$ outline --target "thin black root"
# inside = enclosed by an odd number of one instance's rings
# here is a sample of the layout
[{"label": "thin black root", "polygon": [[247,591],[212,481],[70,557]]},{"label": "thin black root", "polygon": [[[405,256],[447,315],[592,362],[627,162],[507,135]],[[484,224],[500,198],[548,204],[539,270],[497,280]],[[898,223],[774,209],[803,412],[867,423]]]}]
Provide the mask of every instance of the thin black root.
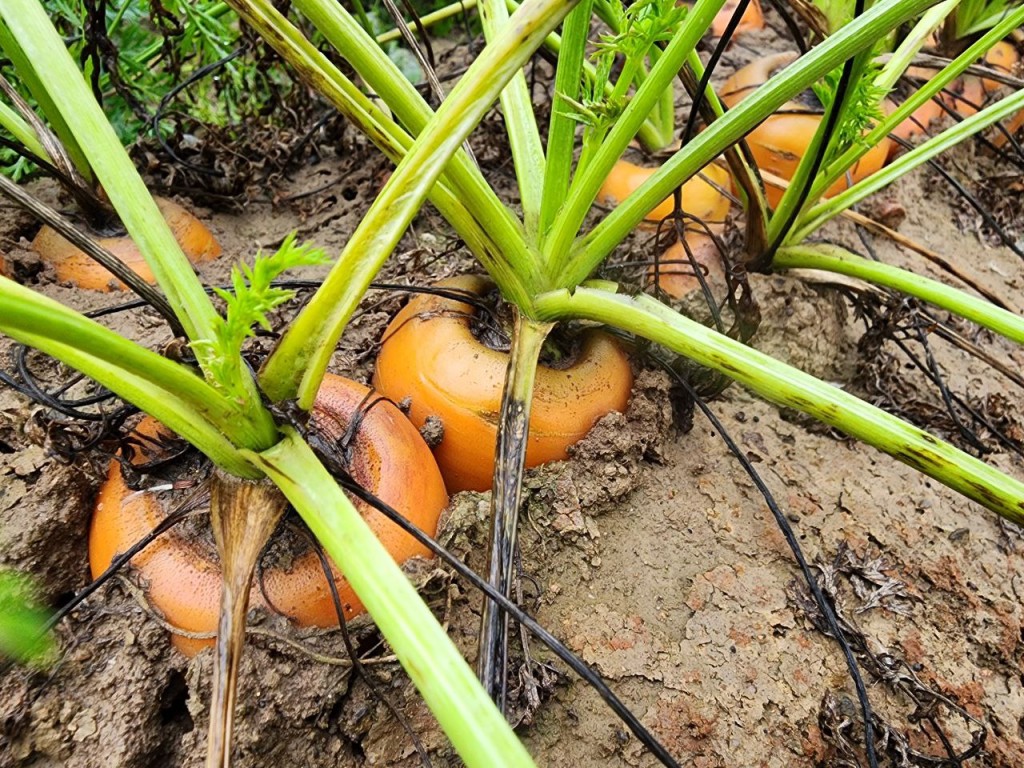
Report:
[{"label": "thin black root", "polygon": [[[881,560],[859,559],[847,546],[841,546],[830,564],[820,561],[815,563],[820,575],[816,581],[835,607],[838,622],[860,662],[873,677],[914,707],[907,717],[908,722],[918,724],[922,732],[937,739],[942,746],[943,755],[928,755],[914,748],[905,734],[877,714],[874,721],[879,744],[893,765],[917,768],[961,768],[965,762],[980,755],[984,747],[988,732],[984,724],[949,697],[922,683],[914,668],[892,650],[884,648],[873,650],[866,635],[843,609],[839,579],[845,577],[862,597],[863,604],[853,612],[858,613],[892,600],[905,601],[910,597],[902,591],[902,583],[884,574]],[[855,738],[845,702],[828,691],[823,698],[819,711],[819,724],[824,740],[832,745],[837,754],[836,765],[857,768]],[[969,744],[958,751],[940,723],[943,708],[963,722],[969,734]],[[818,631],[834,637],[814,602],[809,599],[802,584],[790,591]],[[897,604],[885,606],[897,612],[905,610]]]},{"label": "thin black root", "polygon": [[[633,712],[623,704],[600,676],[545,628],[430,536],[408,521],[398,512],[376,496],[360,486],[348,476],[340,474],[337,479],[342,488],[360,500],[370,505],[431,551],[473,586],[482,592],[550,649],[557,657],[594,689],[637,738],[663,765],[677,768],[679,764],[647,729]],[[321,456],[331,470],[329,456]]]},{"label": "thin black root", "polygon": [[857,661],[849,642],[840,627],[834,606],[824,593],[813,576],[792,527],[775,500],[771,492],[746,455],[734,441],[722,423],[686,379],[670,367],[666,366],[666,370],[688,394],[710,422],[755,485],[767,504],[799,567],[821,616],[840,646],[856,690],[864,725],[864,743],[870,768],[878,768],[873,725],[873,711]]},{"label": "thin black root", "polygon": [[[963,448],[979,456],[993,452],[997,446],[1024,456],[1024,444],[1018,437],[1020,429],[1013,409],[999,394],[981,398],[952,391],[945,380],[945,375],[934,356],[931,338],[933,334],[951,343],[957,343],[960,335],[943,320],[913,300],[894,297],[887,301],[864,294],[853,297],[853,304],[866,329],[859,343],[859,357],[863,362],[858,375],[860,383],[881,407],[920,427],[948,435]],[[921,388],[905,380],[904,360],[886,347],[891,343],[938,391],[941,403],[925,396]],[[1015,376],[1010,379],[1019,386],[1024,383]],[[914,352],[914,345],[922,351],[922,356]],[[979,355],[982,350],[964,350]]]},{"label": "thin black root", "polygon": [[408,735],[424,768],[431,768],[432,764],[429,755],[417,733],[407,718],[384,691],[362,663],[352,641],[347,625],[336,581],[329,561],[319,541],[305,528],[300,527],[316,554],[329,587],[343,641],[353,669],[366,683],[373,696],[379,700],[392,714],[401,727]]}]

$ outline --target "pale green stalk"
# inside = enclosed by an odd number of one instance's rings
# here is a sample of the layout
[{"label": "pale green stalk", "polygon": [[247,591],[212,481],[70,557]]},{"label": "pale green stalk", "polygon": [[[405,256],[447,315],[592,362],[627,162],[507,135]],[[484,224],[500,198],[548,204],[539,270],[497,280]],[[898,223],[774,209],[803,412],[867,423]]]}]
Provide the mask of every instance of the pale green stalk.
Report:
[{"label": "pale green stalk", "polygon": [[[710,26],[716,13],[724,4],[725,0],[701,0],[687,16],[644,82],[636,92],[605,138],[590,162],[579,167],[570,187],[567,199],[559,211],[555,223],[544,244],[545,260],[561,269],[569,259],[573,242],[602,185],[645,119],[653,111],[665,88],[671,88],[676,75],[703,34]],[[670,193],[671,189],[642,212],[640,219],[659,202]]]},{"label": "pale green stalk", "polygon": [[93,172],[81,148],[60,111],[56,107],[43,79],[36,72],[34,64],[39,61],[26,52],[6,24],[0,21],[0,47],[13,64],[22,84],[27,87],[48,121],[51,129],[57,136],[73,164],[83,178],[91,182],[94,180]]},{"label": "pale green stalk", "polygon": [[0,124],[20,143],[29,151],[37,157],[50,163],[50,157],[39,141],[33,129],[18,113],[9,107],[6,103],[0,102]]},{"label": "pale green stalk", "polygon": [[[720,118],[725,114],[725,110],[712,84],[709,82],[704,92],[704,102],[709,105],[716,118]],[[691,70],[698,83],[705,73],[705,68],[703,63],[697,50],[693,50],[687,58],[686,63]]]},{"label": "pale green stalk", "polygon": [[866,48],[843,65],[843,76],[848,78],[842,100],[835,100],[839,88],[818,122],[817,127],[800,160],[768,224],[767,240],[773,249],[797,223],[799,213],[814,202],[813,192],[815,179],[810,179],[813,171],[817,177],[826,166],[823,160],[834,154],[840,127],[855,95],[857,84],[864,76],[873,48]]},{"label": "pale green stalk", "polygon": [[824,15],[827,33],[833,33],[841,28],[853,18],[855,7],[854,0],[812,0],[812,5]]},{"label": "pale green stalk", "polygon": [[938,306],[985,327],[1019,344],[1024,344],[1024,318],[950,286],[896,267],[860,257],[838,246],[826,244],[784,246],[777,254],[773,267],[780,269],[806,268],[823,270],[859,278],[873,284],[890,288]]},{"label": "pale green stalk", "polygon": [[563,34],[566,44],[565,51],[559,54],[555,78],[554,93],[547,139],[547,159],[544,171],[543,203],[541,209],[540,233],[542,237],[549,231],[554,218],[568,190],[572,172],[577,121],[568,113],[568,104],[579,99],[582,73],[587,40],[589,34],[593,0],[584,0],[569,14],[563,26]]},{"label": "pale green stalk", "polygon": [[927,10],[906,36],[875,78],[874,85],[890,91],[906,71],[931,34],[939,27],[947,16],[960,4],[961,0],[946,0]]},{"label": "pale green stalk", "polygon": [[[269,3],[262,0],[249,0],[238,4],[238,11],[244,20],[261,34],[307,83],[319,91],[397,165],[412,146],[413,140],[408,133],[371,101]],[[429,198],[456,231],[483,266],[511,297],[522,298],[515,290],[518,283],[504,259],[503,249],[492,236],[491,232],[505,236],[507,242],[522,242],[521,228],[513,220],[509,226],[501,226],[512,219],[507,210],[500,216],[487,216],[482,219],[468,211],[460,198],[481,201],[463,187],[460,196],[456,196],[447,175],[443,176],[430,192]],[[488,231],[482,228],[480,221],[488,221]]]},{"label": "pale green stalk", "polygon": [[261,467],[283,492],[354,589],[466,765],[472,768],[519,768],[533,765],[531,758],[479,684],[465,660],[378,539],[366,525],[361,516],[302,439],[289,429],[286,438],[273,448],[259,455],[249,454],[253,463]]},{"label": "pale green stalk", "polygon": [[658,132],[657,138],[659,143],[655,146],[645,145],[650,150],[663,150],[671,145],[675,136],[675,89],[671,88],[664,91],[656,109],[653,114],[658,116],[655,121],[652,117],[652,122],[657,126]]},{"label": "pale green stalk", "polygon": [[819,203],[807,211],[799,227],[793,229],[786,242],[799,242],[826,222],[907,173],[935,158],[966,139],[993,124],[1014,114],[1024,108],[1024,90],[1020,90],[955,124],[943,132],[893,161],[879,171],[867,177],[840,193]]},{"label": "pale green stalk", "polygon": [[[536,242],[539,234],[544,182],[545,156],[536,122],[530,93],[524,73],[520,68],[500,94],[500,101],[518,184],[523,215],[523,222],[528,240]],[[479,6],[483,30],[488,43],[492,41],[507,27],[510,16],[504,0],[480,0]]]},{"label": "pale green stalk", "polygon": [[[423,27],[428,29],[434,25],[455,16],[461,15],[471,10],[477,6],[477,0],[465,0],[461,2],[456,2],[420,17],[420,22]],[[401,31],[396,28],[376,36],[377,43],[383,45],[401,39],[402,35]],[[410,29],[417,35],[419,29],[419,25],[410,25]]]},{"label": "pale green stalk", "polygon": [[[536,263],[526,245],[523,226],[500,200],[474,164],[460,148],[445,171],[444,182],[457,192],[458,201],[469,213],[451,222],[482,261],[509,300],[527,302],[529,294],[520,287],[520,280],[531,286],[541,282]],[[328,0],[296,0],[295,4],[388,106],[413,137],[418,136],[434,114],[417,90],[339,3]],[[245,0],[243,4],[270,8],[266,14],[277,14],[266,0]],[[507,267],[506,261],[515,264],[515,273]],[[242,5],[243,0],[231,0]]]},{"label": "pale green stalk", "polygon": [[126,400],[142,408],[202,450],[216,463],[232,473],[247,477],[258,475],[238,453],[227,436],[255,441],[251,428],[236,405],[225,398],[195,372],[139,345],[51,299],[0,276],[0,332],[46,353],[77,369]]},{"label": "pale green stalk", "polygon": [[[675,89],[674,85],[663,90],[657,103],[645,122],[651,124],[656,141],[654,145],[644,144],[645,148],[653,152],[659,152],[664,150],[672,144],[675,138]],[[648,78],[649,72],[645,67],[641,67],[636,76],[636,82],[638,87]],[[655,46],[650,50],[649,55],[652,62],[656,62],[660,55],[660,49]],[[640,140],[638,131],[636,139]]]},{"label": "pale green stalk", "polygon": [[539,318],[551,320],[581,318],[612,325],[649,339],[733,379],[774,404],[797,409],[887,453],[1018,524],[1024,524],[1024,484],[890,414],[828,384],[685,317],[647,295],[625,296],[580,286],[573,292],[562,290],[538,296],[535,305]]},{"label": "pale green stalk", "polygon": [[358,304],[358,299],[392,251],[447,163],[492,104],[508,80],[522,67],[550,30],[571,10],[573,3],[562,0],[530,0],[522,5],[496,40],[484,49],[420,135],[409,154],[396,169],[351,238],[320,289],[288,329],[265,366],[260,379],[268,396],[275,400],[297,398],[300,406],[309,409],[338,338]]},{"label": "pale green stalk", "polygon": [[[661,151],[671,144],[674,136],[675,102],[675,90],[671,85],[662,90],[656,106],[649,112],[643,124],[651,128],[642,139],[639,130],[636,137],[649,151]],[[622,71],[614,84],[610,83],[606,85],[606,95],[610,97],[616,88],[621,88],[623,94],[632,83],[638,89],[651,73],[641,62],[637,62],[637,67]],[[612,34],[619,34],[622,30],[618,22],[618,17],[608,2],[596,2],[594,6],[597,16],[608,28]],[[652,65],[657,62],[661,54],[661,49],[656,45],[650,48],[647,54]]]},{"label": "pale green stalk", "polygon": [[[985,34],[930,79],[874,127],[864,138],[833,161],[818,175],[808,197],[812,200],[816,200],[865,154],[905,120],[919,107],[937,95],[957,77],[996,43],[1024,22],[1024,7],[1021,7]],[[898,77],[902,70],[891,69],[887,66],[876,80],[877,84],[891,87],[894,76]],[[806,230],[804,223],[816,214],[814,207],[803,214],[801,222],[794,230]],[[898,51],[902,59],[906,59],[906,52]],[[791,234],[788,239],[795,242]]]},{"label": "pale green stalk", "polygon": [[571,245],[571,255],[557,280],[562,286],[581,283],[643,219],[646,213],[690,178],[726,148],[741,138],[787,101],[851,56],[868,47],[894,27],[933,4],[936,0],[882,0],[779,73],[702,132],[672,157],[636,191],[610,213],[590,233]]},{"label": "pale green stalk", "polygon": [[[725,156],[739,192],[745,199],[745,208],[747,219],[745,245],[748,254],[762,251],[767,243],[767,224],[769,217],[769,210],[760,178],[755,167],[740,150],[737,144],[725,151]],[[710,81],[704,91],[704,100],[717,120],[725,114],[725,110]],[[705,73],[705,67],[695,49],[688,58],[687,63],[693,74],[698,86]]]},{"label": "pale green stalk", "polygon": [[[637,131],[636,138],[643,146],[653,149],[661,148],[660,130],[648,116]],[[543,46],[561,60],[563,47],[561,37],[555,32],[548,34]],[[595,70],[593,64],[584,58],[583,65],[583,77],[592,82],[595,77]],[[513,12],[520,6],[515,0],[506,0],[507,7]],[[613,84],[606,82],[605,91],[606,96],[611,94]]]}]

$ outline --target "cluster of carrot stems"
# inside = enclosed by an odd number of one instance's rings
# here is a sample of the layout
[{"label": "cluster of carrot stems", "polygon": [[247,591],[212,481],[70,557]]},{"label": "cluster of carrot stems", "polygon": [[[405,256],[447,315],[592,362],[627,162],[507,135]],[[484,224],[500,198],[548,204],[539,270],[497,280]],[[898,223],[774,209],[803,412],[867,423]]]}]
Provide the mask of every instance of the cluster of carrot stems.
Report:
[{"label": "cluster of carrot stems", "polygon": [[[1010,520],[1024,524],[1024,484],[876,407],[706,327],[647,295],[628,295],[590,276],[651,209],[792,98],[850,60],[862,72],[876,42],[910,19],[921,19],[874,78],[887,91],[907,67],[927,36],[958,4],[953,0],[879,0],[725,113],[709,86],[702,95],[715,119],[674,153],[647,182],[587,232],[583,228],[602,181],[636,135],[665,139],[665,100],[679,72],[688,67],[697,83],[704,73],[695,48],[726,0],[700,0],[662,36],[653,34],[630,83],[606,87],[605,118],[585,127],[577,163],[578,118],[556,104],[543,140],[522,69],[542,44],[559,51],[554,88],[567,104],[595,94],[587,49],[595,13],[613,23],[605,0],[526,0],[519,6],[499,0],[479,0],[486,46],[435,112],[352,15],[333,0],[293,0],[292,4],[389,108],[384,110],[327,58],[270,0],[226,0],[290,64],[297,76],[324,95],[397,166],[319,288],[256,375],[240,362],[240,349],[223,343],[224,323],[186,260],[38,0],[0,0],[0,43],[62,139],[70,143],[101,186],[146,258],[180,326],[195,348],[205,350],[197,370],[165,358],[29,289],[0,277],[0,332],[65,362],[157,418],[203,452],[223,471],[224,482],[256,486],[274,515],[286,500],[296,509],[353,586],[467,766],[531,766],[530,757],[492,701],[503,693],[505,617],[492,606],[485,614],[479,680],[300,434],[276,422],[265,404],[291,401],[310,409],[334,347],[373,279],[427,200],[439,210],[518,312],[502,413],[522,417],[502,420],[493,502],[491,584],[509,589],[526,424],[539,350],[553,324],[575,319],[597,321],[647,339],[734,379],[774,404],[796,408],[911,465]],[[808,155],[827,158],[813,177],[807,157],[773,215],[748,183],[745,210],[772,249],[771,269],[807,267],[846,274],[926,300],[1022,344],[1024,319],[944,285],[843,251],[805,242],[822,224],[886,184],[1024,106],[1024,90],[1006,97],[929,140],[876,174],[827,200],[821,194],[869,148],[1024,20],[1024,9],[1007,14],[861,140],[836,152],[825,119]],[[520,191],[521,214],[501,201],[463,146],[472,131],[500,99]],[[226,764],[231,746],[212,746],[210,765]],[[851,109],[838,98],[827,110]]]}]

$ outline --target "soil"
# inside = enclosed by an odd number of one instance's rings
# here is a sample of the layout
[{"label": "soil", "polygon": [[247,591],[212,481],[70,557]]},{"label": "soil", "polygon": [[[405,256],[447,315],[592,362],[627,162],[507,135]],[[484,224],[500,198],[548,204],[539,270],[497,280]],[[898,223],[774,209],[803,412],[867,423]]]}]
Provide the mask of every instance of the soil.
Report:
[{"label": "soil", "polygon": [[[756,487],[703,415],[689,416],[668,376],[638,354],[636,387],[628,413],[608,415],[576,449],[572,460],[528,472],[521,539],[525,607],[598,671],[681,763],[695,766],[850,766],[863,764],[855,694],[842,652],[821,626],[786,541]],[[775,409],[734,385],[711,406],[772,492],[823,587],[831,594],[862,666],[889,751],[884,765],[946,765],[937,725],[960,753],[983,733],[983,748],[963,766],[1024,766],[1024,541],[1021,530],[890,458],[794,414]],[[166,631],[129,571],[77,608],[59,627],[60,659],[45,671],[10,670],[0,675],[0,768],[199,765],[204,756],[211,653],[189,660],[171,648]],[[235,734],[236,766],[418,766],[413,740],[362,677],[352,677],[339,632],[298,630],[279,617],[254,614],[241,680]],[[53,415],[0,386],[0,564],[32,573],[49,603],[59,606],[88,582],[86,537],[93,498],[114,446],[106,443],[66,461],[54,436]],[[891,342],[857,345],[864,330],[847,290],[812,275],[759,277],[752,280],[764,321],[755,345],[815,375],[913,416],[946,439],[963,442],[941,410],[941,398]],[[239,215],[204,211],[226,256],[201,272],[209,283],[225,282],[231,262],[277,244],[292,228],[332,253],[340,249],[390,170],[348,143]],[[510,715],[538,764],[552,766],[649,766],[655,763],[589,687],[572,676],[549,652],[531,640],[528,663],[516,647],[516,680],[534,680],[538,702],[523,683],[514,687]],[[948,257],[1017,312],[1024,311],[1024,266],[923,171],[882,194],[907,211],[899,232]],[[459,764],[424,705],[366,620],[355,622],[353,636],[377,689],[402,713],[437,767]],[[934,341],[934,354],[949,384],[1021,440],[1020,390],[1007,379],[959,349]],[[464,270],[468,262],[433,211],[423,212],[381,278],[421,284]],[[480,596],[434,563],[417,562],[408,569],[460,648],[473,660]],[[331,368],[367,381],[376,342],[402,297],[396,292],[372,292],[341,343]],[[120,299],[59,286],[25,248],[32,223],[13,215],[4,221],[3,250],[33,287],[82,311],[112,304]],[[482,570],[488,494],[464,493],[454,498],[437,537],[478,571]],[[957,280],[913,252],[840,223],[822,234],[861,253],[869,246],[884,260],[955,284]],[[151,312],[130,312],[103,318],[112,327],[156,349],[169,339]],[[1024,372],[1024,351],[965,324],[961,331],[1016,373]],[[1024,461],[983,433],[989,463],[1024,479]],[[979,177],[994,163],[964,147],[955,160]],[[12,345],[0,340],[5,370]],[[736,64],[749,54],[742,48],[730,52]],[[45,183],[34,190],[55,200]]]}]

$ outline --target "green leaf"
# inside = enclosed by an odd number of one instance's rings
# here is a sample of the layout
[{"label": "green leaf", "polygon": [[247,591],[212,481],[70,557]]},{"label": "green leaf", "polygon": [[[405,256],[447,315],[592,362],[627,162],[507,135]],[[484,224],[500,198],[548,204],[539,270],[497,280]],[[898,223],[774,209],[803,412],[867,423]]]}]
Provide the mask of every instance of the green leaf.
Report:
[{"label": "green leaf", "polygon": [[[855,144],[863,142],[864,135],[876,124],[884,118],[882,102],[889,90],[874,84],[882,65],[870,62],[862,71],[853,86],[845,108],[837,126],[823,167]],[[816,83],[812,86],[813,91],[827,111],[832,104],[842,75],[843,67],[838,67],[827,74],[823,80]]]},{"label": "green leaf", "polygon": [[0,571],[0,654],[21,663],[43,665],[53,658],[55,646],[52,636],[43,632],[49,615],[36,602],[32,584],[26,576],[10,571]]},{"label": "green leaf", "polygon": [[246,339],[254,335],[254,328],[258,326],[269,331],[272,327],[267,314],[293,297],[296,291],[274,287],[273,283],[285,272],[296,267],[330,264],[331,259],[320,249],[308,243],[296,244],[296,232],[291,232],[273,255],[257,254],[251,267],[243,263],[236,264],[232,269],[232,291],[215,288],[215,292],[227,305],[225,318],[218,318],[212,340],[199,340],[191,344],[212,385],[229,397],[242,402],[249,393],[243,385],[242,364],[242,348]]}]

